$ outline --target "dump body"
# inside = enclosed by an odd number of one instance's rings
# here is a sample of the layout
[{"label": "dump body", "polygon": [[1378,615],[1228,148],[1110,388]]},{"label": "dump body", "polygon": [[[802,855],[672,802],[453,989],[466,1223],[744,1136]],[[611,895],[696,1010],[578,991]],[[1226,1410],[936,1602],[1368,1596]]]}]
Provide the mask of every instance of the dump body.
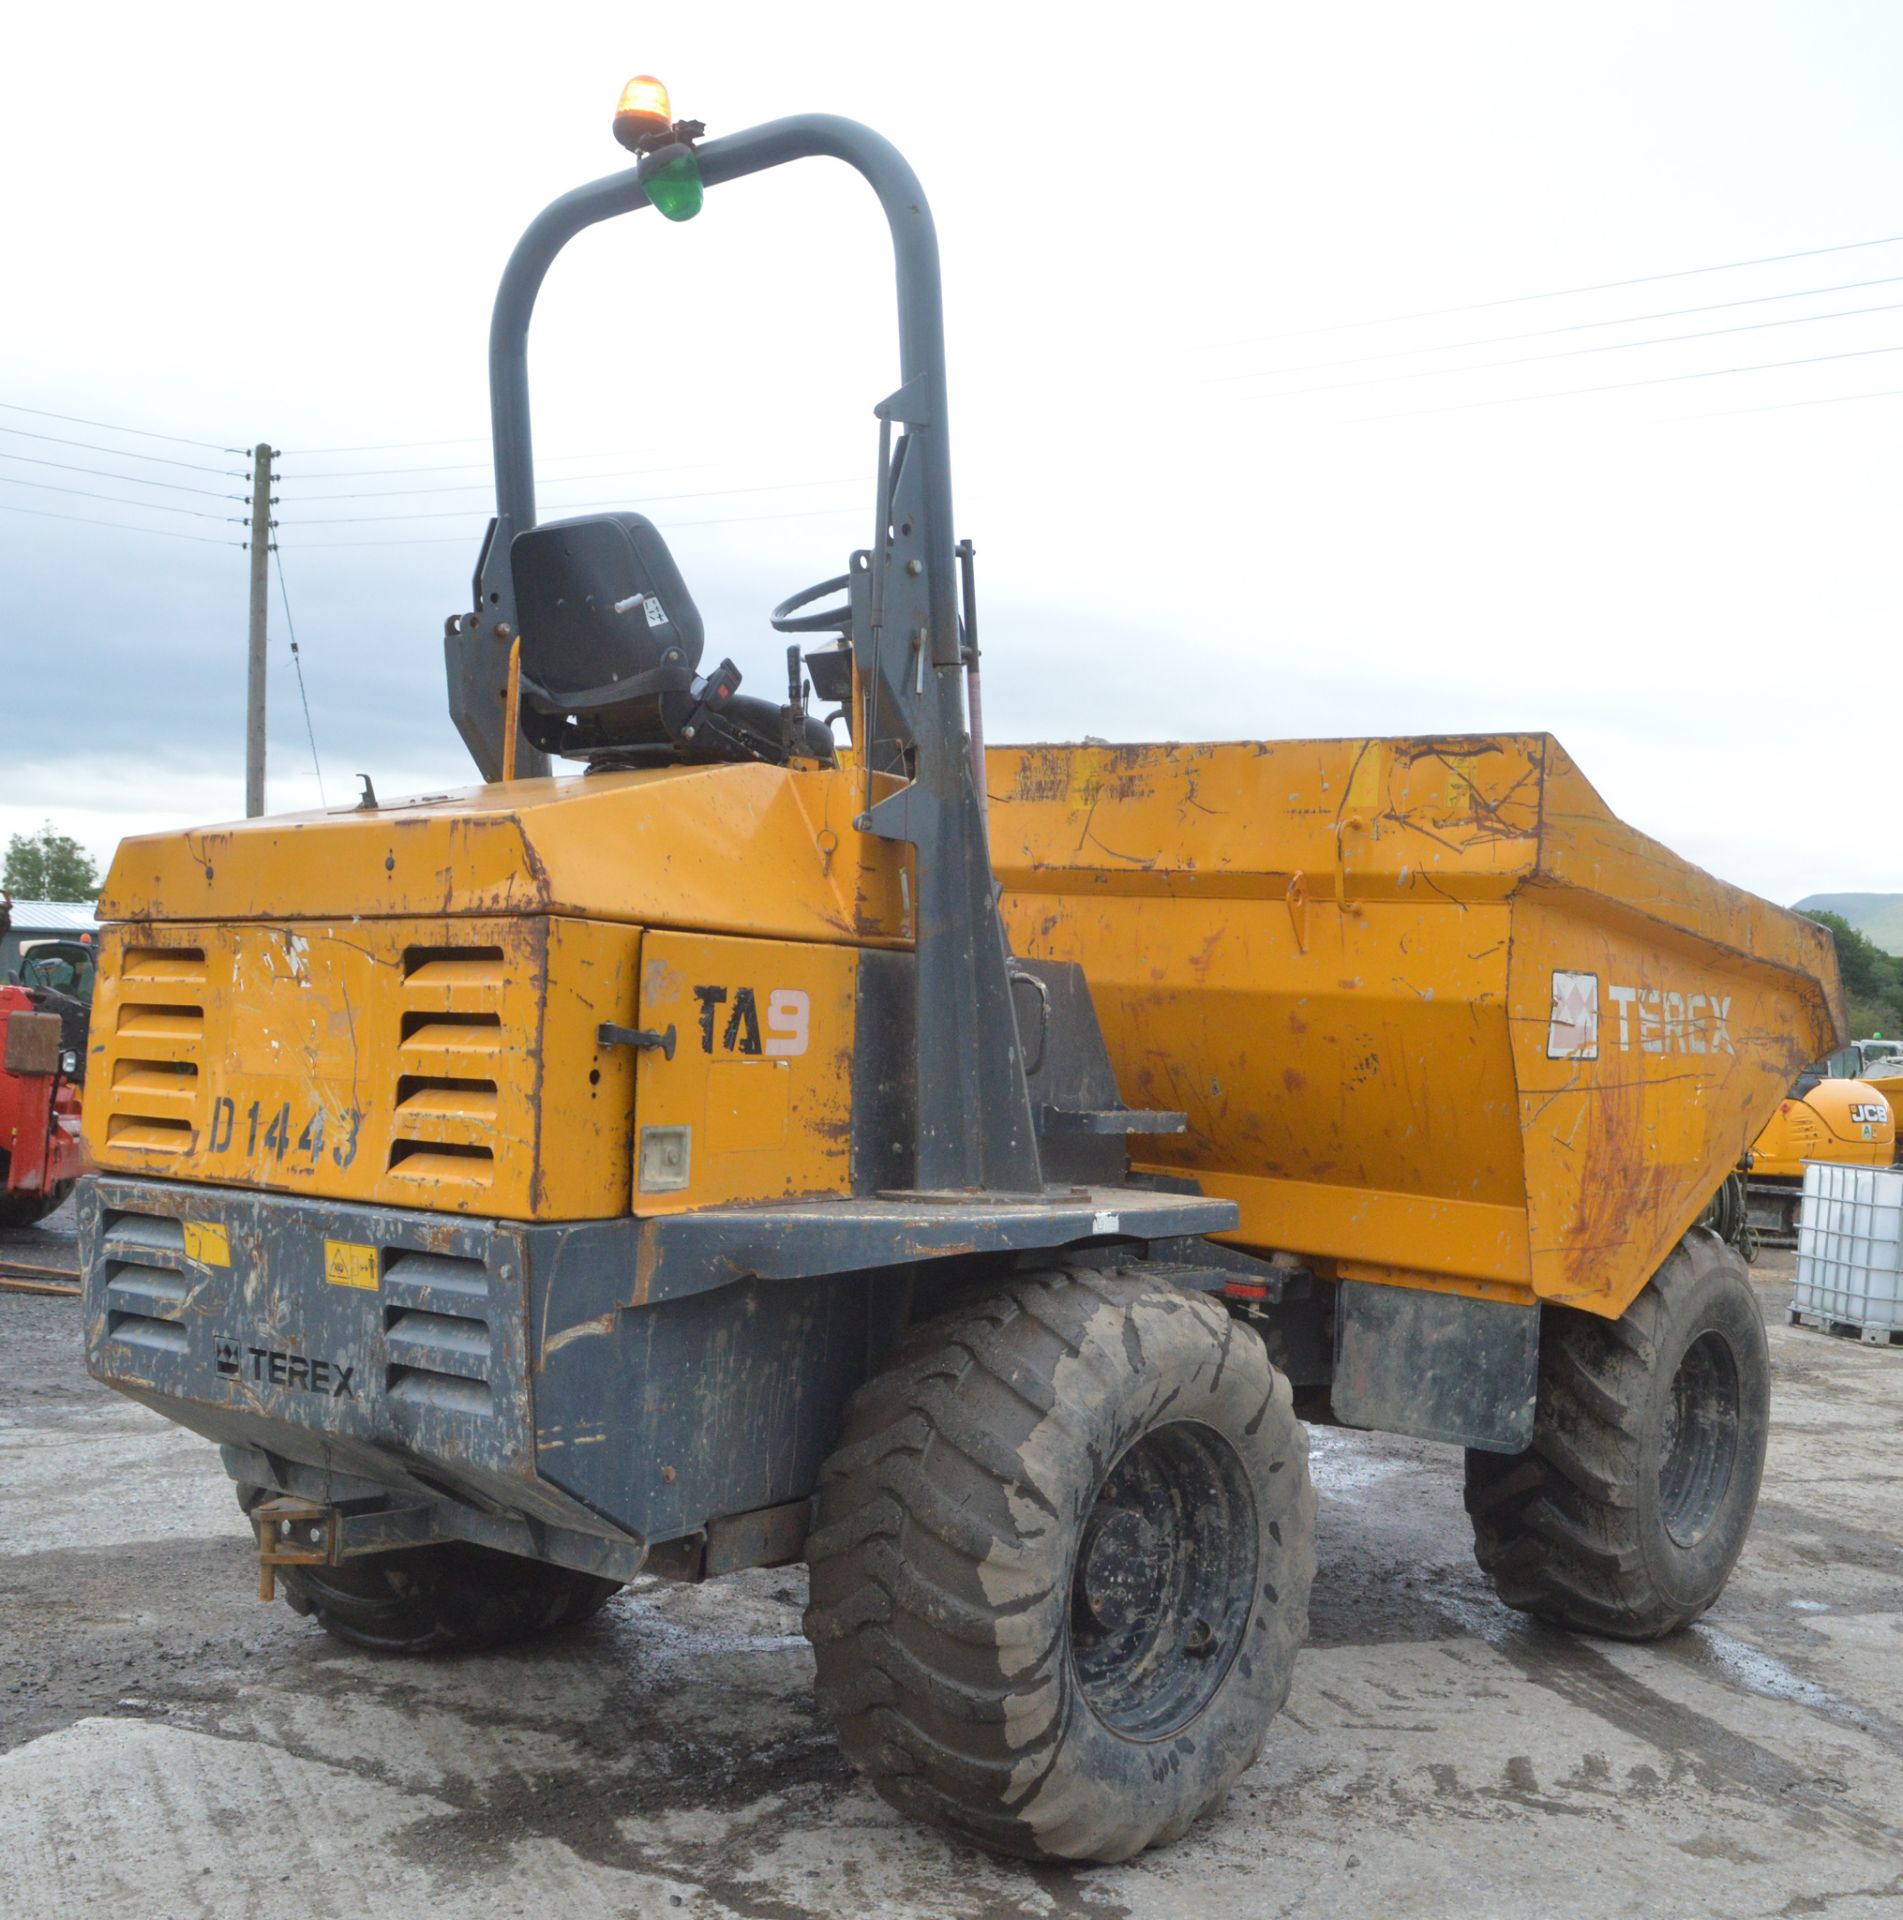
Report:
[{"label": "dump body", "polygon": [[1775,1110],[1802,1065],[1831,1049],[1844,1021],[1830,937],[1810,923],[1713,878],[1617,820],[1556,741],[1542,735],[1273,743],[997,748],[989,755],[992,851],[1016,952],[1083,963],[1126,1100],[1188,1113],[1186,1135],[1136,1143],[1138,1160],[1240,1203],[1239,1246],[1301,1254],[1337,1277],[1622,1313]]}]

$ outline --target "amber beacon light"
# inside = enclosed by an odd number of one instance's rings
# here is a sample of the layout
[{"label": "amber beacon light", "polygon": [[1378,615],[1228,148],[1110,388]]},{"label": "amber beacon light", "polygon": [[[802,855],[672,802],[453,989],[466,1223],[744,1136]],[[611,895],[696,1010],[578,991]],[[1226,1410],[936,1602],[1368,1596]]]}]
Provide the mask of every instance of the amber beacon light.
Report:
[{"label": "amber beacon light", "polygon": [[650,75],[638,75],[629,81],[622,91],[613,122],[615,136],[621,144],[636,152],[672,131],[672,110],[667,88],[660,80]]}]

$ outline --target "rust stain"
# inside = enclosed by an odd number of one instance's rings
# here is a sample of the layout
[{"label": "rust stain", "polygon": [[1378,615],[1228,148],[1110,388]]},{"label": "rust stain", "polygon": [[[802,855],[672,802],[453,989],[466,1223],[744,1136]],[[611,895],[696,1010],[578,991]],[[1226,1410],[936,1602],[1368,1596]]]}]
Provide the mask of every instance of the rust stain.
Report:
[{"label": "rust stain", "polygon": [[543,1362],[569,1344],[582,1339],[611,1335],[619,1318],[620,1308],[614,1308],[593,1319],[572,1325],[547,1338],[542,1347]]}]

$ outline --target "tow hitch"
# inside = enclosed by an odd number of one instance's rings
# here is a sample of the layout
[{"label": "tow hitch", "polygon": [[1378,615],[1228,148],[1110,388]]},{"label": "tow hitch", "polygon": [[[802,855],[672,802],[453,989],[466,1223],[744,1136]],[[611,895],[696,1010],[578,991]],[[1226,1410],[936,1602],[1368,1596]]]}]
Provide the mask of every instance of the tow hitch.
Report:
[{"label": "tow hitch", "polygon": [[332,1565],[341,1560],[342,1516],[338,1509],[291,1498],[279,1498],[260,1503],[250,1514],[256,1530],[259,1565],[259,1599],[266,1604],[276,1599],[275,1575],[279,1566]]}]

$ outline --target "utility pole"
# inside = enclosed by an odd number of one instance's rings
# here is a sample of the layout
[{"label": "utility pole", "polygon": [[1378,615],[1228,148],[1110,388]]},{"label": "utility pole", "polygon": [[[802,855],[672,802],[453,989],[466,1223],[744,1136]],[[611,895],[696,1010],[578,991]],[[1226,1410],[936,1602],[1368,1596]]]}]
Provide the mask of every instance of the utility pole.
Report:
[{"label": "utility pole", "polygon": [[267,593],[272,526],[271,497],[273,448],[261,442],[253,450],[250,532],[250,588],[246,734],[246,818],[261,816],[265,810]]}]

